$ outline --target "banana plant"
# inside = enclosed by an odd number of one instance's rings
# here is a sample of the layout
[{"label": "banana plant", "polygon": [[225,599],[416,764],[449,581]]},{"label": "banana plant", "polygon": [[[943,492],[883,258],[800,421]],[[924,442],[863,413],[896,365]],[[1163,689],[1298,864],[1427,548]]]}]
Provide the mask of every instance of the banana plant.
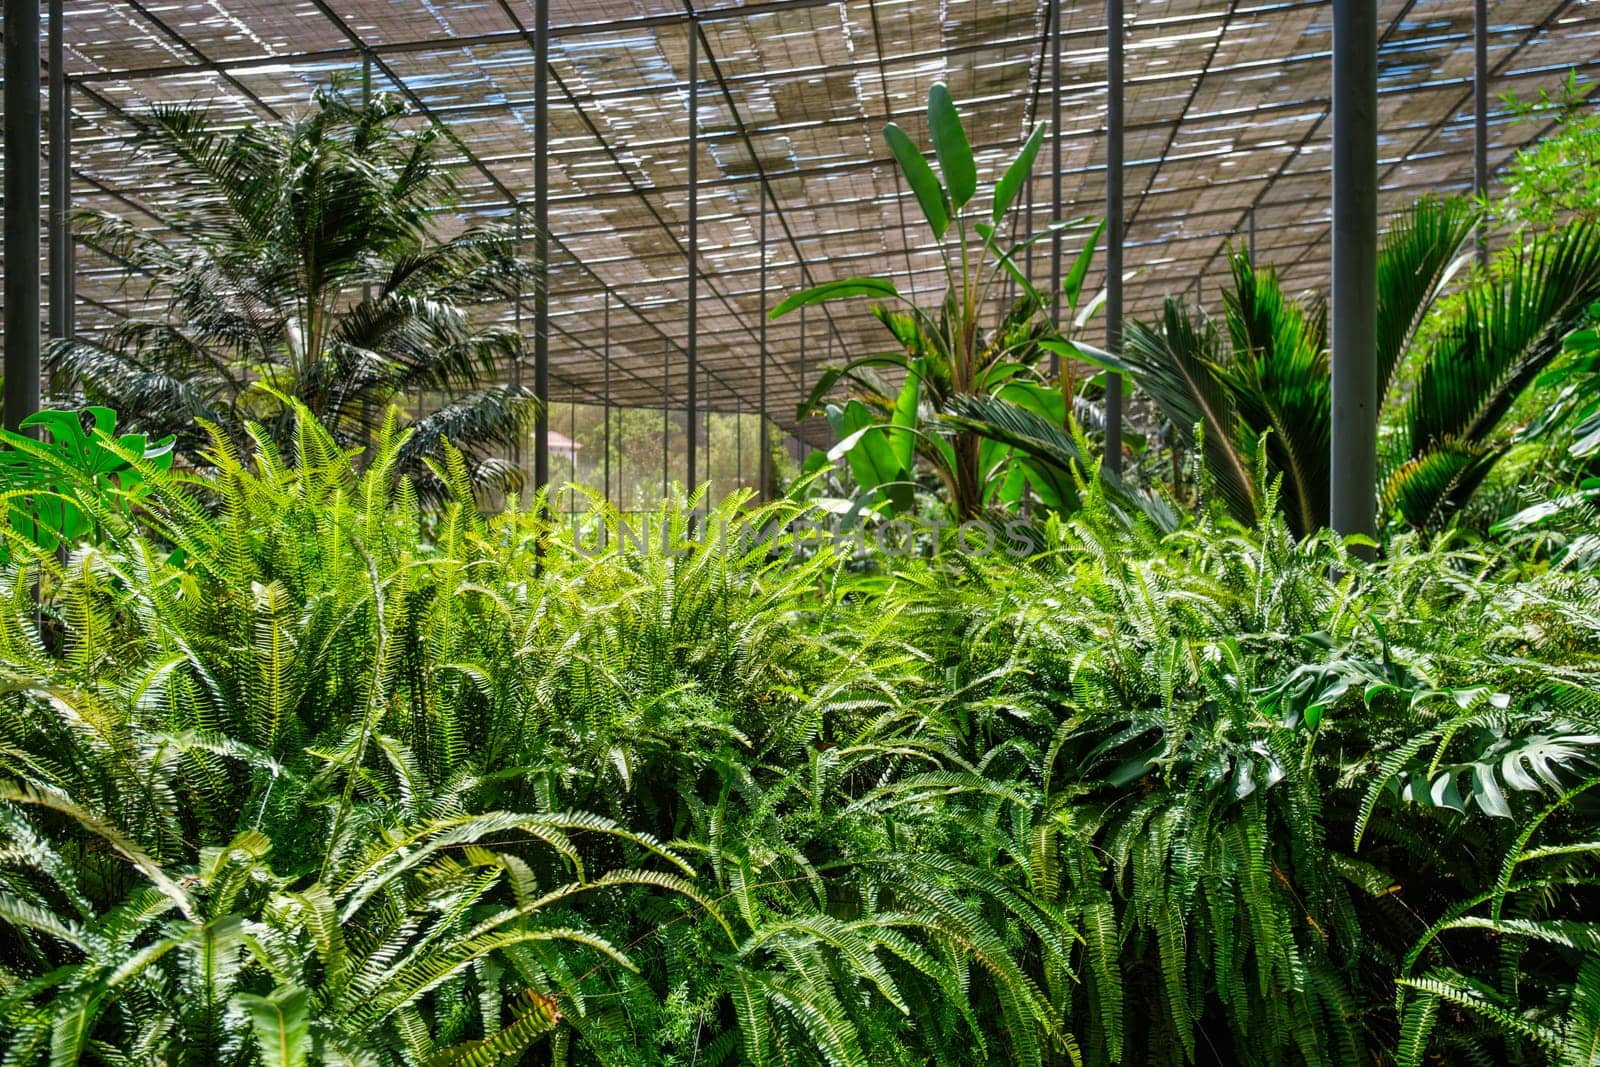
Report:
[{"label": "banana plant", "polygon": [[[1066,509],[1075,501],[1073,479],[969,424],[942,420],[961,398],[998,397],[1065,427],[1074,398],[1040,372],[1044,341],[1059,336],[1051,321],[1051,300],[1063,301],[1073,319],[1102,227],[1097,227],[1064,278],[1061,294],[1039,292],[1017,261],[1028,246],[1075,223],[1056,220],[1041,232],[1013,241],[1008,216],[1032,171],[1046,128],[1037,126],[995,184],[986,211],[978,211],[978,173],[967,135],[947,87],[937,83],[929,92],[927,117],[938,173],[902,127],[888,123],[883,135],[938,244],[947,285],[937,307],[923,307],[887,277],[855,277],[833,280],[791,295],[770,313],[774,320],[807,306],[848,299],[873,299],[872,313],[891,335],[894,348],[826,368],[796,414],[801,420],[821,409],[840,440],[829,455],[845,459],[857,483],[874,502],[897,512],[912,508],[918,468],[929,469],[941,484],[954,519],[973,519],[989,506],[1018,501],[1027,486],[1049,507]],[[994,324],[985,320],[1006,282],[1015,283],[1017,295]],[[850,398],[830,403],[827,399],[839,385],[849,386]]]}]

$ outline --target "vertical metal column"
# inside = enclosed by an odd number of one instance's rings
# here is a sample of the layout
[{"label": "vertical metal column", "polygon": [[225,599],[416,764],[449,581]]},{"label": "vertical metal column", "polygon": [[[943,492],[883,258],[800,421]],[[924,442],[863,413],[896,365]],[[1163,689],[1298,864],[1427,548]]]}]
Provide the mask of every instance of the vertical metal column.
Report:
[{"label": "vertical metal column", "polygon": [[744,474],[742,448],[742,431],[743,421],[742,398],[736,397],[735,402],[735,480],[735,489],[744,488]]},{"label": "vertical metal column", "polygon": [[[1107,223],[1106,272],[1106,343],[1109,351],[1120,351],[1122,339],[1123,293],[1122,283],[1124,230],[1123,195],[1124,173],[1124,23],[1123,0],[1107,0],[1108,66],[1106,213]],[[1114,474],[1120,473],[1122,460],[1122,376],[1108,373],[1106,377],[1105,404],[1105,449],[1102,467]]]},{"label": "vertical metal column", "polygon": [[[1474,192],[1478,198],[1486,197],[1488,189],[1487,142],[1488,94],[1488,69],[1487,50],[1488,28],[1488,0],[1474,0],[1474,138],[1473,142]],[[1488,243],[1487,220],[1481,220],[1478,225],[1477,242],[1477,256],[1480,265],[1486,265],[1488,258]]]},{"label": "vertical metal column", "polygon": [[4,368],[3,425],[15,431],[22,420],[39,409],[40,332],[39,311],[40,260],[40,56],[38,0],[5,0],[3,11],[4,53]]},{"label": "vertical metal column", "polygon": [[668,338],[663,338],[662,423],[662,486],[661,498],[664,502],[669,494],[670,484],[670,371],[671,347]]},{"label": "vertical metal column", "polygon": [[548,185],[549,82],[548,61],[550,21],[549,0],[535,0],[535,65],[534,198],[535,282],[534,305],[534,393],[538,406],[534,438],[534,482],[536,487],[547,489],[549,484],[549,431],[548,242]]},{"label": "vertical metal column", "polygon": [[1257,265],[1256,240],[1256,215],[1254,206],[1247,212],[1247,253],[1253,268]]},{"label": "vertical metal column", "polygon": [[[799,323],[800,329],[798,377],[802,404],[808,399],[806,367],[806,349],[807,339],[806,306],[801,306]],[[796,419],[797,462],[803,462],[805,457],[804,427],[807,419]]]},{"label": "vertical metal column", "polygon": [[610,294],[608,288],[604,293],[602,357],[603,361],[603,488],[604,498],[609,504],[612,500],[611,475],[611,456],[612,450],[611,427],[611,365],[609,325],[610,319]]},{"label": "vertical metal column", "polygon": [[704,480],[708,488],[704,507],[708,518],[711,505],[711,494],[715,490],[708,487],[714,482],[714,461],[715,455],[712,445],[712,420],[713,412],[711,394],[712,377],[708,374],[704,379],[704,403],[699,422],[696,427],[697,432],[703,431],[705,448],[704,465]]},{"label": "vertical metal column", "polygon": [[687,250],[688,270],[687,321],[687,452],[686,493],[692,496],[697,484],[697,444],[699,416],[697,387],[698,219],[698,179],[699,37],[698,26],[691,16],[688,23],[689,47],[689,78],[688,95],[689,127],[687,182],[688,208],[688,239]]},{"label": "vertical metal column", "polygon": [[1376,365],[1377,137],[1377,0],[1334,0],[1332,58],[1332,244],[1331,334],[1332,364],[1331,521],[1338,533],[1376,535],[1375,483],[1376,479],[1377,384]]},{"label": "vertical metal column", "polygon": [[[1051,31],[1051,139],[1052,143],[1051,208],[1050,218],[1052,223],[1059,223],[1063,206],[1062,169],[1062,143],[1063,135],[1061,119],[1063,0],[1052,0],[1050,5]],[[1060,304],[1062,279],[1062,232],[1055,228],[1051,237],[1050,307],[1053,325],[1059,330],[1061,326]],[[1050,359],[1050,372],[1053,377],[1059,378],[1061,371],[1059,354],[1052,353]]]},{"label": "vertical metal column", "polygon": [[759,230],[760,262],[758,275],[759,303],[758,344],[760,350],[759,383],[758,403],[759,407],[759,456],[758,460],[759,498],[763,503],[770,497],[771,463],[767,426],[768,410],[768,369],[769,359],[767,341],[768,309],[767,276],[768,264],[766,190],[763,182],[760,191],[760,209]]},{"label": "vertical metal column", "polygon": [[50,0],[48,38],[49,84],[49,279],[49,335],[54,338],[71,338],[75,332],[74,313],[74,249],[70,226],[71,192],[71,124],[70,89],[64,66],[64,24],[62,0]]},{"label": "vertical metal column", "polygon": [[[512,386],[519,390],[523,383],[523,302],[522,281],[519,273],[514,289],[513,306],[513,324],[517,342],[511,368]],[[525,433],[520,429],[513,444],[513,460],[520,475],[526,475],[524,451]],[[523,250],[523,217],[520,206],[517,210],[514,233],[514,253],[520,258]],[[370,284],[366,288],[366,298],[370,300],[371,288]]]},{"label": "vertical metal column", "polygon": [[[370,106],[372,79],[372,57],[370,51],[363,51],[362,56],[361,103],[363,112]],[[363,284],[363,301],[370,301],[372,297],[372,286],[370,281]],[[515,312],[520,316],[520,298]]]}]

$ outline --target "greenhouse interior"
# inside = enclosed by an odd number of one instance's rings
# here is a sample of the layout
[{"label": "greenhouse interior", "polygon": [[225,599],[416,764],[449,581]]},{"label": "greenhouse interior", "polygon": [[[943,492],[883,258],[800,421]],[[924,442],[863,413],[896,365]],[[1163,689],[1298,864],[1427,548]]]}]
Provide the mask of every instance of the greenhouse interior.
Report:
[{"label": "greenhouse interior", "polygon": [[314,0],[3,0],[4,300],[0,560],[0,1061],[8,1066],[937,1065],[1600,1065],[1600,80],[1600,14],[1582,0]]}]

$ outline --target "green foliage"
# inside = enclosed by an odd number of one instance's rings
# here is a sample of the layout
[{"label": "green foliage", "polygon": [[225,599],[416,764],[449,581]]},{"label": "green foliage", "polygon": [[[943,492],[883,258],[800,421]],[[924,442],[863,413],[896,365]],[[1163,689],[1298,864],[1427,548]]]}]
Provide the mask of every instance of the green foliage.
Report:
[{"label": "green foliage", "polygon": [[151,437],[173,435],[191,460],[208,444],[197,419],[221,427],[241,450],[250,448],[247,423],[263,426],[280,449],[288,448],[296,426],[291,397],[310,409],[344,447],[368,445],[392,403],[419,410],[401,463],[428,495],[437,490],[424,461],[448,439],[471,459],[476,481],[503,487],[515,485],[520,472],[502,459],[527,426],[534,405],[530,391],[501,383],[522,342],[512,331],[480,325],[476,305],[508,303],[532,284],[511,227],[467,227],[443,236],[439,219],[456,201],[446,132],[430,125],[414,131],[398,97],[381,93],[364,105],[351,99],[338,82],[317,92],[312,107],[288,120],[243,126],[192,107],[162,105],[135,116],[134,145],[165,168],[173,189],[151,201],[166,233],[154,233],[140,221],[102,213],[86,213],[74,221],[81,242],[119,267],[160,303],[154,313],[120,322],[102,340],[54,341],[47,353],[54,375]]},{"label": "green foliage", "polygon": [[[0,1040],[8,1063],[387,1064],[1391,1064],[1476,1045],[1486,1062],[1534,1062],[1539,1049],[1579,1049],[1594,1029],[1593,790],[1600,745],[1600,583],[1576,564],[1527,566],[1512,556],[1398,537],[1383,563],[1362,563],[1327,535],[1298,540],[1282,520],[1158,524],[1102,482],[1079,482],[1076,510],[1043,523],[1035,558],[946,557],[854,571],[847,546],[795,533],[806,507],[733,500],[691,525],[679,500],[642,522],[598,503],[573,531],[532,509],[480,515],[460,453],[432,457],[450,500],[427,523],[402,468],[408,433],[387,419],[362,466],[300,406],[288,449],[258,426],[246,455],[219,429],[199,472],[129,455],[139,488],[74,489],[92,533],[64,557],[9,532],[0,595]],[[1016,447],[1082,449],[1084,440],[1020,421]],[[1257,478],[1262,514],[1276,516],[1275,490]]]},{"label": "green foliage", "polygon": [[[48,433],[48,440],[39,440],[25,432],[0,431],[0,493],[4,494],[12,531],[48,551],[63,542],[73,543],[92,531],[86,509],[75,502],[73,494],[80,490],[92,493],[95,503],[89,511],[113,507],[112,488],[124,489],[121,500],[136,500],[141,475],[131,459],[137,457],[164,471],[171,467],[173,438],[150,442],[143,434],[116,435],[116,413],[104,407],[91,407],[84,412],[42,411],[23,419],[19,427],[24,431],[37,430]],[[86,432],[82,415],[87,415],[93,426]]]},{"label": "green foliage", "polygon": [[1543,229],[1575,218],[1600,220],[1600,118],[1593,106],[1594,85],[1580,82],[1574,69],[1556,90],[1541,89],[1535,99],[1523,99],[1510,92],[1501,98],[1519,122],[1540,125],[1542,136],[1516,153],[1506,170],[1507,192],[1501,207],[1512,223]]},{"label": "green foliage", "polygon": [[[822,409],[840,442],[829,458],[844,458],[866,504],[899,514],[914,508],[919,466],[937,479],[948,511],[958,521],[974,520],[988,509],[1015,507],[1028,487],[1047,510],[1073,507],[1076,495],[1065,490],[1076,477],[1097,467],[1055,467],[1050,456],[1020,454],[984,416],[989,408],[968,402],[990,400],[1009,407],[1019,390],[1030,388],[1050,393],[1070,387],[1045,385],[1039,366],[1053,342],[1065,343],[1051,321],[1052,294],[1040,293],[1017,264],[1017,257],[1030,245],[1067,224],[1056,221],[1043,233],[1007,244],[1007,216],[1032,171],[1045,130],[1036,127],[994,186],[986,222],[963,212],[978,193],[976,164],[962,121],[946,86],[937,83],[929,92],[927,117],[939,174],[900,126],[888,123],[883,135],[938,244],[948,286],[938,307],[921,307],[886,278],[839,278],[790,295],[771,312],[775,319],[802,307],[838,299],[879,298],[872,311],[893,338],[893,350],[859,357],[825,369],[799,411],[800,418]],[[1063,290],[1069,319],[1076,306],[1101,230],[1096,229],[1069,272]],[[1021,294],[992,326],[984,322],[986,308],[1008,284]],[[854,397],[836,404],[826,400],[841,384],[849,387]],[[1055,425],[1068,429],[1064,403]],[[884,372],[900,372],[897,384],[885,380]]]},{"label": "green foliage", "polygon": [[[1507,449],[1503,426],[1514,404],[1561,353],[1564,339],[1585,321],[1587,307],[1600,293],[1600,232],[1586,223],[1534,237],[1450,302],[1440,299],[1470,253],[1463,252],[1478,216],[1462,202],[1423,199],[1393,222],[1380,249],[1378,328],[1379,399],[1398,426],[1381,442],[1379,491],[1384,512],[1413,528],[1438,528],[1460,512]],[[1327,524],[1331,407],[1325,315],[1320,305],[1298,303],[1283,293],[1274,271],[1254,267],[1242,253],[1232,256],[1233,286],[1225,292],[1225,330],[1171,298],[1156,322],[1129,325],[1123,353],[1098,355],[1099,362],[1132,375],[1160,406],[1184,449],[1200,452],[1215,495],[1237,520],[1253,523],[1263,504],[1252,474],[1261,465],[1282,481],[1280,498],[1292,529],[1303,536]],[[1414,368],[1414,381],[1399,389],[1400,369]]]},{"label": "green foliage", "polygon": [[[1594,894],[1594,859],[1600,856],[1600,841],[1594,840],[1595,810],[1591,791],[1600,781],[1593,773],[1571,789],[1558,792],[1551,804],[1519,821],[1518,832],[1508,841],[1494,888],[1461,902],[1430,927],[1404,958],[1397,1003],[1402,1023],[1400,1067],[1421,1065],[1435,1046],[1452,1056],[1507,1063],[1547,1063],[1564,1067],[1591,1067],[1600,1061],[1600,925],[1589,911],[1582,919],[1571,905]],[[1441,1010],[1463,1014],[1478,1024],[1441,1033]]]},{"label": "green foliage", "polygon": [[1516,400],[1562,352],[1566,337],[1584,323],[1589,306],[1600,296],[1600,226],[1577,224],[1534,240],[1500,264],[1489,281],[1466,291],[1462,300],[1445,311],[1424,352],[1415,386],[1401,408],[1397,464],[1392,466],[1383,489],[1383,502],[1414,526],[1434,526],[1466,501],[1505,449],[1496,431]]}]

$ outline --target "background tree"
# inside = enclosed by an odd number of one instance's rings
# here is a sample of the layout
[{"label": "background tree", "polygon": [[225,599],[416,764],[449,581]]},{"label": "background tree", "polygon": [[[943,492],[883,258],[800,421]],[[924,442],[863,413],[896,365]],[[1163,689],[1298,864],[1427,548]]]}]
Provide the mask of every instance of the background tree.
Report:
[{"label": "background tree", "polygon": [[1566,80],[1554,90],[1541,90],[1536,98],[1526,99],[1509,92],[1501,98],[1520,122],[1538,125],[1553,124],[1554,129],[1517,152],[1507,168],[1507,190],[1499,209],[1510,222],[1544,229],[1569,219],[1600,219],[1600,114],[1596,113],[1592,97],[1597,86],[1579,81],[1575,71],[1570,71]]},{"label": "background tree", "polygon": [[351,101],[336,84],[317,93],[308,112],[279,124],[255,123],[231,131],[202,109],[162,106],[135,118],[136,145],[166,167],[173,191],[152,200],[170,232],[157,235],[124,217],[87,212],[76,220],[82,241],[122,266],[160,301],[154,314],[124,320],[101,338],[57,343],[48,354],[58,381],[75,382],[87,399],[116,409],[127,428],[153,435],[174,434],[186,453],[205,443],[198,419],[217,424],[233,441],[243,440],[245,420],[258,422],[280,446],[288,441],[295,421],[287,397],[303,403],[343,445],[365,444],[391,404],[421,408],[400,464],[428,487],[433,481],[422,460],[447,439],[465,452],[478,484],[508,488],[520,481],[518,468],[500,459],[522,433],[535,406],[530,391],[499,381],[521,350],[518,335],[483,323],[478,307],[512,301],[527,288],[531,272],[507,227],[455,227],[449,212],[457,190],[441,151],[449,134],[434,125],[411,130],[397,98],[382,94],[363,104]]}]

